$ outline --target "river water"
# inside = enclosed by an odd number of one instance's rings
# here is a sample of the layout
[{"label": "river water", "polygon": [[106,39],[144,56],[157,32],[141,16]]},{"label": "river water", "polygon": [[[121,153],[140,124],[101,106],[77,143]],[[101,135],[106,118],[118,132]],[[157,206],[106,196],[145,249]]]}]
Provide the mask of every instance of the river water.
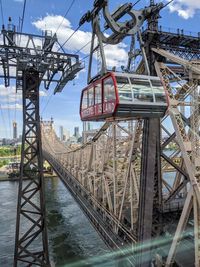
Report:
[{"label": "river water", "polygon": [[[61,267],[107,267],[122,266],[122,264],[116,263],[112,254],[110,254],[108,249],[91,225],[70,194],[59,178],[45,178],[45,191],[48,227],[49,249],[52,266]],[[16,211],[17,203],[18,183],[13,181],[11,182],[8,181],[4,182],[0,182],[0,267],[11,267],[13,263],[14,242],[15,230]],[[171,174],[167,172],[166,179],[171,182],[170,178]]]},{"label": "river water", "polygon": [[[101,263],[104,254],[108,253],[108,249],[91,225],[66,188],[58,178],[45,178],[46,188],[46,201],[48,228],[49,248],[52,266],[68,267],[71,266],[77,267],[92,266],[97,266],[112,267],[116,265],[111,259]],[[13,259],[14,243],[15,221],[16,217],[17,195],[18,182],[0,182],[0,262],[0,267],[8,267],[12,266]]]}]

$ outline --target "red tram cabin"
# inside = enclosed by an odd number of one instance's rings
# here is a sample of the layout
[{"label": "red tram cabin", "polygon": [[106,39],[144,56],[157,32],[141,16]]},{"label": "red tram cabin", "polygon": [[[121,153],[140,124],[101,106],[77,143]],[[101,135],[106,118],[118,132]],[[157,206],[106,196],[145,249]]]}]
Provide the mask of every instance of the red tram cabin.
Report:
[{"label": "red tram cabin", "polygon": [[82,121],[96,121],[103,120],[107,118],[140,118],[159,117],[163,117],[168,107],[168,101],[166,92],[159,77],[122,73],[111,72],[91,83],[82,91],[80,107],[80,115]]}]

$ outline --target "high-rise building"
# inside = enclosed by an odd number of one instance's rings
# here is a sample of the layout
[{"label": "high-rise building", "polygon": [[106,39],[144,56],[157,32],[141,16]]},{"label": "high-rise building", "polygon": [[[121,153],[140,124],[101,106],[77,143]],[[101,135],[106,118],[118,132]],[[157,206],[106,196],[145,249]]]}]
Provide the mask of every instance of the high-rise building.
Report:
[{"label": "high-rise building", "polygon": [[61,141],[63,141],[63,137],[64,131],[63,126],[60,126],[59,131],[59,136]]},{"label": "high-rise building", "polygon": [[13,123],[13,139],[17,139],[17,124],[14,120]]},{"label": "high-rise building", "polygon": [[79,127],[74,127],[74,136],[77,138],[81,137],[80,136],[79,131]]},{"label": "high-rise building", "polygon": [[64,140],[62,141],[67,141],[70,137],[70,131],[69,131],[65,129],[64,128],[63,134],[63,138]]}]

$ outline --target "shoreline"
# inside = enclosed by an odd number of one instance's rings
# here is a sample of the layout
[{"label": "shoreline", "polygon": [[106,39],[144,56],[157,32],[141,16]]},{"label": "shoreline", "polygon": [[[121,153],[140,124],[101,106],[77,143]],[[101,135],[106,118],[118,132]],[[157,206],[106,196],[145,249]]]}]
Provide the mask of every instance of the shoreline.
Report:
[{"label": "shoreline", "polygon": [[[8,181],[12,182],[19,181],[19,178],[18,177],[14,178],[2,177],[4,178],[0,178],[0,182],[4,182]],[[44,178],[54,178],[58,176],[55,175],[51,175],[53,176],[44,176]],[[29,178],[25,178],[22,180],[31,180]]]}]

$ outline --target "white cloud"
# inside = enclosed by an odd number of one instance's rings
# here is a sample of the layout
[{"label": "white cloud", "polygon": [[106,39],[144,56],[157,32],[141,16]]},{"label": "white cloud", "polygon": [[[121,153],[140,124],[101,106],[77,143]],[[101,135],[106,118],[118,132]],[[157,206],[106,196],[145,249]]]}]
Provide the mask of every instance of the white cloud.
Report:
[{"label": "white cloud", "polygon": [[17,103],[18,104],[11,104],[1,105],[1,109],[4,109],[9,110],[7,109],[12,110],[16,110],[14,109],[18,110],[22,110],[22,105]]},{"label": "white cloud", "polygon": [[[51,15],[47,14],[44,18],[41,18],[33,22],[33,25],[38,29],[43,31],[46,30],[51,30],[53,33],[57,31],[57,36],[61,45],[73,34],[74,30],[69,20],[58,15]],[[114,66],[119,67],[124,64],[127,60],[127,53],[125,49],[126,45],[122,43],[114,46],[112,45],[107,45],[105,48],[105,53],[108,67],[112,67]],[[65,45],[65,49],[72,52],[75,52],[80,49],[89,42],[91,41],[92,33],[86,31],[78,30],[69,40]],[[84,55],[88,55],[90,51],[90,44],[86,45],[81,51]]]},{"label": "white cloud", "polygon": [[[20,92],[16,92],[16,87],[14,86],[6,87],[2,84],[0,84],[0,100],[1,108],[4,109],[11,109],[22,110],[22,103],[21,105],[22,99],[22,93]],[[47,95],[46,91],[40,90],[39,95],[40,93],[40,97],[46,97]]]},{"label": "white cloud", "polygon": [[[180,16],[185,19],[188,19],[193,17],[196,13],[196,12],[200,10],[200,0],[174,0],[169,6],[170,11],[173,12],[177,12],[179,16]],[[166,0],[168,1],[170,0]]]},{"label": "white cloud", "polygon": [[39,93],[40,97],[46,97],[47,95],[48,94],[44,91],[42,90],[41,89]]},{"label": "white cloud", "polygon": [[13,101],[20,100],[22,97],[20,92],[16,92],[16,87],[14,86],[5,87],[3,84],[0,84],[0,101],[4,101],[6,99],[10,101],[8,102],[11,102],[10,99],[13,99]]}]

